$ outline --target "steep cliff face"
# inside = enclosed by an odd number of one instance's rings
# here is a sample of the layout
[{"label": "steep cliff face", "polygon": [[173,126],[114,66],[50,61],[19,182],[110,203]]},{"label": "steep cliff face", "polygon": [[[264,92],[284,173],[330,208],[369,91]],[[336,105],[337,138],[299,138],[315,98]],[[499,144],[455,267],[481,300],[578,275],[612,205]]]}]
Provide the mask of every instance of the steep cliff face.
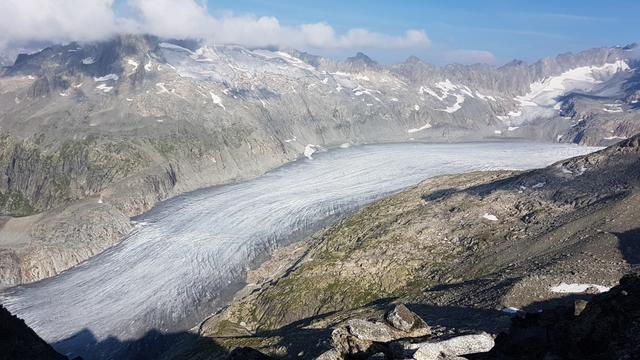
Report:
[{"label": "steep cliff face", "polygon": [[0,359],[4,359],[9,360],[13,359],[36,360],[66,360],[66,357],[58,353],[49,345],[43,340],[19,318],[11,314],[0,304]]},{"label": "steep cliff face", "polygon": [[[434,142],[518,138],[598,144],[608,144],[632,135],[640,126],[636,121],[637,83],[635,52],[625,48],[603,48],[545,59],[530,66],[517,61],[498,68],[482,65],[433,67],[414,58],[393,67],[377,64],[363,53],[343,63],[294,51],[248,49],[237,46],[210,46],[191,41],[170,41],[147,36],[121,36],[99,43],[56,45],[33,54],[21,56],[0,75],[0,122],[3,132],[0,142],[0,214],[12,217],[56,213],[77,202],[86,201],[112,205],[120,213],[117,220],[101,224],[110,230],[91,234],[99,244],[112,244],[111,235],[123,232],[121,218],[142,213],[157,202],[186,191],[255,176],[304,154],[307,147],[377,142],[421,140]],[[24,242],[56,252],[65,249],[45,246],[42,241],[25,237]],[[68,268],[86,257],[78,253],[73,253]],[[7,235],[3,227],[0,231],[0,244]],[[100,219],[114,219],[106,213]],[[57,273],[52,269],[41,274]]]}]

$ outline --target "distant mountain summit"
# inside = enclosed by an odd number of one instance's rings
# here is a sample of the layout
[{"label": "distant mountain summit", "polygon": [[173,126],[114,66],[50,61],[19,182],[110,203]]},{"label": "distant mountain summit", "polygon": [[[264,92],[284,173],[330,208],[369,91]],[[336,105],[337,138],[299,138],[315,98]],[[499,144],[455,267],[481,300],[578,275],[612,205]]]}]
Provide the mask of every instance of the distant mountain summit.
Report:
[{"label": "distant mountain summit", "polygon": [[350,65],[356,68],[362,69],[371,68],[376,68],[379,64],[373,60],[368,56],[361,52],[357,52],[354,57],[348,57],[345,61],[345,63]]}]

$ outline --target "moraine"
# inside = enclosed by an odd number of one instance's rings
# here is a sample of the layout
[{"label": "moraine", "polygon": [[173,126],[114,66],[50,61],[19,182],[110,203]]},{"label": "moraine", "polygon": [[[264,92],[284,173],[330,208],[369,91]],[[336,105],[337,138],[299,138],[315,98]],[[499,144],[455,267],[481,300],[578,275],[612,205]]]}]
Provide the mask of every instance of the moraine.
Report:
[{"label": "moraine", "polygon": [[264,259],[274,247],[302,237],[335,220],[338,216],[432,176],[481,170],[538,168],[565,158],[588,153],[598,149],[564,144],[502,143],[432,144],[411,143],[357,146],[313,153],[310,159],[302,159],[277,169],[251,181],[201,190],[166,201],[136,219],[138,226],[117,245],[69,270],[43,281],[10,289],[0,295],[0,301],[61,352],[86,359],[109,358],[124,344],[112,340],[109,346],[94,348],[92,344],[112,337],[121,341],[139,338],[150,331],[175,332],[192,328],[198,321],[225,305],[242,283],[245,269]]}]

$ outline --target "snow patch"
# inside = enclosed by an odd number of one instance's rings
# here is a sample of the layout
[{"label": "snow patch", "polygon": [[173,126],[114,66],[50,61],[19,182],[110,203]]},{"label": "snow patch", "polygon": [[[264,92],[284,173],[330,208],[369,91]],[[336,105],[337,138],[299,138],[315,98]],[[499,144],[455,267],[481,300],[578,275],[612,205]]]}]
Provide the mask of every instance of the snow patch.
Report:
[{"label": "snow patch", "polygon": [[96,85],[96,89],[103,91],[105,93],[111,92],[110,91],[114,88],[105,84],[101,84],[97,86]]},{"label": "snow patch", "polygon": [[506,129],[509,131],[514,131],[520,128],[519,126],[510,126]]},{"label": "snow patch", "polygon": [[225,110],[226,110],[225,106],[222,104],[221,99],[220,97],[216,95],[213,91],[210,91],[210,95],[213,102],[215,104],[219,106]]},{"label": "snow patch", "polygon": [[580,284],[576,283],[568,284],[563,282],[556,286],[550,288],[550,291],[556,293],[584,293],[587,289],[592,288],[597,289],[599,293],[610,291],[610,287],[592,284]]},{"label": "snow patch", "polygon": [[501,311],[508,314],[513,315],[519,314],[521,311],[520,309],[513,307],[507,307],[502,309],[501,310]]},{"label": "snow patch", "polygon": [[410,133],[414,133],[419,132],[430,128],[433,126],[429,123],[426,124],[422,126],[423,127],[408,129],[407,132]]},{"label": "snow patch", "polygon": [[498,221],[498,218],[494,215],[487,213],[485,213],[482,217],[487,220],[492,221]]},{"label": "snow patch", "polygon": [[617,104],[613,103],[615,104],[605,104],[605,108],[603,108],[603,111],[610,113],[619,113],[623,112],[622,106],[621,104]]},{"label": "snow patch", "polygon": [[494,130],[494,134],[497,135],[501,135],[502,133],[502,131],[500,130]]},{"label": "snow patch", "polygon": [[157,90],[156,94],[169,93],[169,90],[166,88],[164,83],[156,83],[155,86],[158,87],[158,92]]},{"label": "snow patch", "polygon": [[135,72],[137,69],[139,65],[139,63],[132,59],[128,59],[127,62],[127,64],[132,66],[132,72]]},{"label": "snow patch", "polygon": [[477,91],[475,93],[477,97],[481,99],[481,100],[488,101],[497,101],[494,96],[485,95]]},{"label": "snow patch", "polygon": [[110,80],[117,81],[119,78],[120,77],[116,74],[108,74],[101,77],[94,77],[94,81],[97,82],[109,81]]},{"label": "snow patch", "polygon": [[541,182],[534,184],[532,187],[532,189],[535,189],[544,187],[546,184],[546,182]]},{"label": "snow patch", "polygon": [[304,152],[304,156],[311,160],[314,158],[311,156],[321,148],[318,145],[308,144],[305,147]]},{"label": "snow patch", "polygon": [[464,95],[454,94],[456,101],[454,104],[444,109],[436,109],[434,110],[441,111],[442,111],[450,113],[456,112],[458,110],[462,108],[462,104],[464,103],[465,99]]},{"label": "snow patch", "polygon": [[420,106],[416,104],[415,106],[414,104],[414,109],[415,111],[419,111],[420,110]]},{"label": "snow patch", "polygon": [[90,65],[95,63],[97,61],[92,57],[86,57],[81,60],[82,64],[86,65]]},{"label": "snow patch", "polygon": [[549,107],[553,106],[557,103],[556,99],[561,96],[571,91],[588,91],[593,89],[595,84],[599,84],[609,79],[618,72],[630,70],[628,64],[623,60],[618,60],[612,63],[607,63],[601,66],[586,66],[574,68],[564,72],[559,75],[548,77],[530,84],[530,91],[522,96],[517,96],[514,100],[518,101],[522,107],[526,106],[533,107],[538,106]]}]

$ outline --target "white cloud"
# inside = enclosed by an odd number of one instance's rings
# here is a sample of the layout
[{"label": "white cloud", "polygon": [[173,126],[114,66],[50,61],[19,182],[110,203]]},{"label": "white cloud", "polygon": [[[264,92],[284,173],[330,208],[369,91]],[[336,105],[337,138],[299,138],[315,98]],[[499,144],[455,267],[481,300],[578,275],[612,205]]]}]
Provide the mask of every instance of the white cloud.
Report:
[{"label": "white cloud", "polygon": [[60,42],[74,40],[94,40],[106,37],[114,33],[117,29],[116,20],[112,6],[114,1],[110,0],[3,0],[0,12],[0,49],[9,43],[21,43],[37,41],[49,41]]},{"label": "white cloud", "polygon": [[282,25],[276,17],[228,14],[212,16],[204,4],[191,0],[127,0],[128,16],[117,16],[113,9],[113,0],[4,0],[3,8],[0,14],[0,48],[9,43],[22,43],[32,41],[50,41],[93,40],[105,38],[119,31],[151,33],[162,37],[184,38],[188,37],[208,39],[220,43],[233,43],[248,46],[267,46],[271,45],[309,50],[338,49],[379,49],[424,48],[431,43],[424,30],[408,30],[400,36],[379,33],[357,28],[339,34],[329,25],[323,22],[293,26]]},{"label": "white cloud", "polygon": [[491,52],[484,50],[462,49],[457,49],[453,50],[447,51],[444,54],[445,61],[450,62],[464,64],[472,64],[479,63],[494,64],[496,60],[495,56]]}]

